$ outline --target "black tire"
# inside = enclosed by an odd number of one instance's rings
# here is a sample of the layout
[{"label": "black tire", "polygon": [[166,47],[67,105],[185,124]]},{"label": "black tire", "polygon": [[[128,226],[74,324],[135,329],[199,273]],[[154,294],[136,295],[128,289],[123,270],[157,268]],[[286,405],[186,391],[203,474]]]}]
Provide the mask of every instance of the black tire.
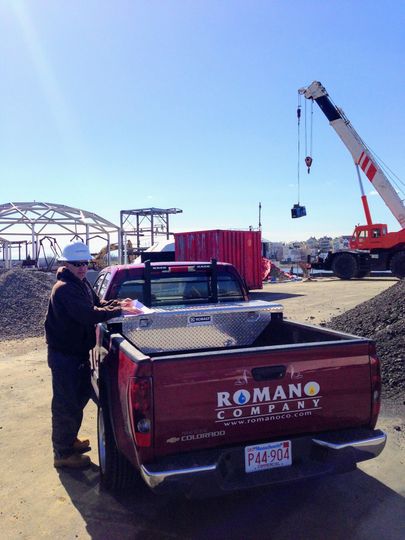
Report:
[{"label": "black tire", "polygon": [[361,279],[369,275],[370,272],[368,271],[358,271],[355,276],[355,278],[360,279]]},{"label": "black tire", "polygon": [[354,278],[359,271],[358,268],[358,264],[356,258],[352,254],[348,253],[340,253],[335,255],[331,267],[334,274],[339,278],[343,280],[348,280]]},{"label": "black tire", "polygon": [[390,264],[390,269],[393,275],[398,278],[402,279],[405,278],[405,251],[400,251],[396,253],[395,253],[391,259]]},{"label": "black tire", "polygon": [[116,445],[108,410],[103,409],[101,403],[98,408],[97,423],[97,430],[100,480],[102,487],[112,491],[120,491],[133,486],[134,480],[136,473],[133,467],[119,451]]}]

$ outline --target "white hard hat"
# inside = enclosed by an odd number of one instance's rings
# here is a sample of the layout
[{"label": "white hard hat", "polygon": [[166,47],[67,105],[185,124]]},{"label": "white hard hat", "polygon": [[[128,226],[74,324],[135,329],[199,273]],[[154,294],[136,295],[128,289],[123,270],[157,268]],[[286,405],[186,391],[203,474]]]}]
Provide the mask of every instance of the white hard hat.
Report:
[{"label": "white hard hat", "polygon": [[65,262],[88,261],[92,259],[88,246],[82,242],[76,242],[66,246],[63,250],[62,255],[58,261]]}]

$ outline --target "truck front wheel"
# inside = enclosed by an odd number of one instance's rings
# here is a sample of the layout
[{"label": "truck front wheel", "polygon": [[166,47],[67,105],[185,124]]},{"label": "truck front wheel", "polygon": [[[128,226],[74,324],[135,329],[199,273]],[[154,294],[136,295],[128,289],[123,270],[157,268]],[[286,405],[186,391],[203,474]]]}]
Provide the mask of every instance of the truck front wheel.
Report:
[{"label": "truck front wheel", "polygon": [[392,273],[395,277],[400,278],[400,279],[405,278],[405,251],[400,251],[393,255],[393,256],[390,263],[390,269]]},{"label": "truck front wheel", "polygon": [[101,485],[109,490],[121,490],[132,486],[135,471],[131,465],[119,451],[116,445],[114,436],[109,416],[108,409],[104,410],[101,404],[98,408],[97,426],[98,440],[98,449]]},{"label": "truck front wheel", "polygon": [[351,279],[355,277],[358,272],[358,266],[356,258],[352,254],[348,253],[338,253],[334,258],[331,267],[334,274],[339,278],[345,280]]}]

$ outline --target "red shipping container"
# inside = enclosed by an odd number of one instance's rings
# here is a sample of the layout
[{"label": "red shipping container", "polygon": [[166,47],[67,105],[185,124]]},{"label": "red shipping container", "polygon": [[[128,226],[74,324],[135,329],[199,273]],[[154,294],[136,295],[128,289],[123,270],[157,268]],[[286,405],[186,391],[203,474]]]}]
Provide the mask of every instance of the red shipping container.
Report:
[{"label": "red shipping container", "polygon": [[211,258],[215,258],[219,262],[226,262],[234,265],[246,282],[249,289],[258,289],[262,288],[262,258],[261,235],[261,231],[219,230],[209,230],[207,231],[199,231],[175,233],[175,257],[176,261],[210,261]]}]

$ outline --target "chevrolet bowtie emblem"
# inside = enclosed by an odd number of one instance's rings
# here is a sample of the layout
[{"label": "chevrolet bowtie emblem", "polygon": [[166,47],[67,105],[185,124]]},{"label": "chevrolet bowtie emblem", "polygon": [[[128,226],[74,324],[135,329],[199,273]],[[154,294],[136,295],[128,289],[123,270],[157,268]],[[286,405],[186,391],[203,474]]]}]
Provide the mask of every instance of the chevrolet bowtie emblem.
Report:
[{"label": "chevrolet bowtie emblem", "polygon": [[235,381],[235,385],[239,386],[241,385],[248,384],[248,375],[247,370],[244,370],[243,373],[244,374]]}]

